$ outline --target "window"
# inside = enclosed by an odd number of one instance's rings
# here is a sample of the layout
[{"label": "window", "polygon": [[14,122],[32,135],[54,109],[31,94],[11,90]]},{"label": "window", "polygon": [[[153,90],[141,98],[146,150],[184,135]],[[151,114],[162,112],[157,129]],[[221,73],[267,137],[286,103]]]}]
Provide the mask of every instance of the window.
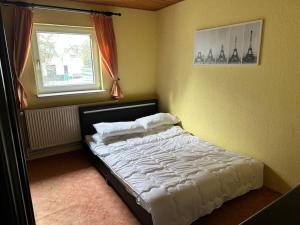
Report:
[{"label": "window", "polygon": [[99,53],[93,28],[77,27],[50,25],[34,24],[32,42],[34,61],[35,73],[38,95],[48,94],[77,92],[98,90],[102,89],[102,80],[100,75]]}]

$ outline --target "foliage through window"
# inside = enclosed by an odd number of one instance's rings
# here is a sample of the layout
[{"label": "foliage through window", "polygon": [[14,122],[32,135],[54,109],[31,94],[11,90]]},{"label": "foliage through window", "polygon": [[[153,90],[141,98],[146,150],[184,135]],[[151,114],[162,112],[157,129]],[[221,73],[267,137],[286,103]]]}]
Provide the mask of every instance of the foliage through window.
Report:
[{"label": "foliage through window", "polygon": [[80,91],[100,89],[101,87],[100,83],[99,54],[94,32],[92,28],[73,27],[49,25],[43,25],[35,24],[34,29],[33,43],[35,71],[38,90],[38,94],[58,92]]}]

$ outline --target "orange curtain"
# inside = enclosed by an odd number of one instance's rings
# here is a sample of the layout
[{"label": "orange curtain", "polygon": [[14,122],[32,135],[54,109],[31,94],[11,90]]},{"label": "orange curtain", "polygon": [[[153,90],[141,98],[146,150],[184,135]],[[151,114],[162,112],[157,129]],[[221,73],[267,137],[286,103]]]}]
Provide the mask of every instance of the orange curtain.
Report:
[{"label": "orange curtain", "polygon": [[102,64],[109,75],[113,82],[112,84],[111,95],[113,98],[118,99],[123,98],[123,94],[119,85],[118,71],[117,52],[115,36],[113,26],[112,18],[107,16],[97,15],[93,15],[92,17],[96,33],[97,40],[99,48],[100,48]]},{"label": "orange curtain", "polygon": [[23,86],[21,82],[21,78],[25,67],[26,60],[27,60],[30,47],[30,43],[32,31],[33,23],[33,13],[29,8],[16,7],[14,11],[14,23],[13,46],[13,60],[12,65],[14,74],[16,77],[16,88],[18,95],[19,104],[21,109],[28,107],[27,100],[27,96]]}]

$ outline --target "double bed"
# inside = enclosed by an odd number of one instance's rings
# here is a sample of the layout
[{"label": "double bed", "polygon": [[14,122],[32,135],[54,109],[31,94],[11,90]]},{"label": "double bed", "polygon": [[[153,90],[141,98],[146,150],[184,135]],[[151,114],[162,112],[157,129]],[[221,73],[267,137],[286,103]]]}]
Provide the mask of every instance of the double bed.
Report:
[{"label": "double bed", "polygon": [[135,134],[114,138],[107,143],[97,142],[91,136],[96,133],[92,125],[101,122],[108,122],[131,121],[146,116],[158,113],[158,105],[156,100],[138,102],[80,107],[80,115],[82,135],[87,150],[95,166],[109,183],[116,191],[141,222],[146,225],[188,225],[202,216],[207,215],[227,201],[250,191],[261,187],[263,182],[263,164],[253,158],[239,155],[225,150],[200,139],[192,135],[178,126],[163,126],[152,129],[142,134]]}]

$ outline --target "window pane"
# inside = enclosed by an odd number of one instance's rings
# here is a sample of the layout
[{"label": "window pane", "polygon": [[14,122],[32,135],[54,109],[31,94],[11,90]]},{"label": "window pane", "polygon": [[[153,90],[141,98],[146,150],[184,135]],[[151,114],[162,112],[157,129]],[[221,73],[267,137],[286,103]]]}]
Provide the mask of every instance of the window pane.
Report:
[{"label": "window pane", "polygon": [[94,75],[92,59],[91,36],[87,34],[52,33],[50,32],[38,32],[37,35],[38,46],[40,61],[40,67],[42,75],[42,85],[45,87],[49,87],[73,85],[80,85],[95,84],[95,80]]}]

